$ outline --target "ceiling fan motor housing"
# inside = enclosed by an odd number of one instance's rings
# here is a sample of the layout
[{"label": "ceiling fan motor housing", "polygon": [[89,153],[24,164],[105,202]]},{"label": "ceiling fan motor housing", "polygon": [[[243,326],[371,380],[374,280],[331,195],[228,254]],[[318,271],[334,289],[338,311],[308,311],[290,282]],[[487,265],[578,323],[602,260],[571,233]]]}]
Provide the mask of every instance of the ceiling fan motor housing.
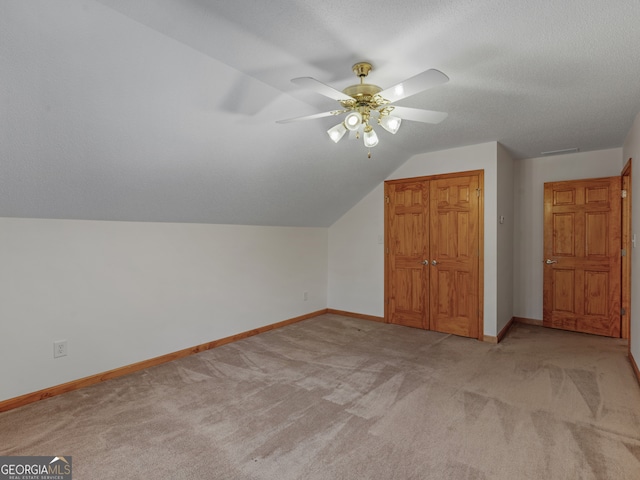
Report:
[{"label": "ceiling fan motor housing", "polygon": [[346,87],[342,92],[354,98],[358,104],[363,103],[372,103],[373,97],[382,90],[379,86],[370,84],[357,84]]}]

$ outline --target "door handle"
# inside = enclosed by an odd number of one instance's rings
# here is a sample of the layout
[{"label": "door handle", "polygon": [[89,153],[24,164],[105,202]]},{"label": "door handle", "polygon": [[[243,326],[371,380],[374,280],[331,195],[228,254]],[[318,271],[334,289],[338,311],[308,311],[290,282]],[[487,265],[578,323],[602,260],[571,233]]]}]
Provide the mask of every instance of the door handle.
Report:
[{"label": "door handle", "polygon": [[548,265],[558,263],[558,261],[556,260],[547,259],[545,263]]},{"label": "door handle", "polygon": [[431,264],[434,266],[435,266],[439,263],[435,260],[432,260]]},{"label": "door handle", "polygon": [[427,260],[423,260],[421,263],[424,265],[429,265],[429,261]]}]

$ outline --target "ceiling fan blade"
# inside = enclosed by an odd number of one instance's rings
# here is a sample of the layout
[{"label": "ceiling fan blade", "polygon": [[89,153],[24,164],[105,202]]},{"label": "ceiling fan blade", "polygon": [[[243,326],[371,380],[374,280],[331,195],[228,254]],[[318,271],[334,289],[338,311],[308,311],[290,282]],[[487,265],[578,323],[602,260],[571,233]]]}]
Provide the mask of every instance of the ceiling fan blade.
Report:
[{"label": "ceiling fan blade", "polygon": [[334,100],[341,101],[349,101],[354,99],[351,96],[347,95],[342,92],[311,77],[301,77],[290,80],[295,84],[301,87],[309,89]]},{"label": "ceiling fan blade", "polygon": [[289,119],[277,120],[276,123],[287,123],[299,121],[309,120],[326,117],[331,116],[335,116],[339,115],[348,111],[349,110],[334,110],[332,111],[324,112],[315,114],[298,117],[290,118]]},{"label": "ceiling fan blade", "polygon": [[431,69],[423,72],[380,92],[379,95],[392,102],[411,96],[436,86],[446,83],[450,79],[447,75],[435,69]]},{"label": "ceiling fan blade", "polygon": [[443,121],[448,115],[447,113],[406,107],[394,106],[391,115],[399,117],[405,120],[415,121],[434,124],[437,124]]}]

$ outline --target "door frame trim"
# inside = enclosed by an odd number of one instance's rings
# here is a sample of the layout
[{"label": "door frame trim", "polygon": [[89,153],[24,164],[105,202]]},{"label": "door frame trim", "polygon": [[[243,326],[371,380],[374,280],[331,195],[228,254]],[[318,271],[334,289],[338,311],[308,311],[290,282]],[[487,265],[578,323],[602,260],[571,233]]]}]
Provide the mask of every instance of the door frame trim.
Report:
[{"label": "door frame trim", "polygon": [[384,239],[385,243],[384,252],[384,322],[389,324],[390,320],[389,307],[390,281],[388,253],[389,213],[387,206],[388,189],[389,185],[452,178],[477,175],[480,192],[478,199],[478,313],[478,334],[477,339],[483,342],[484,336],[484,230],[485,226],[484,215],[484,169],[480,170],[473,170],[407,178],[388,180],[384,181],[384,196],[383,200],[384,216]]},{"label": "door frame trim", "polygon": [[621,208],[622,224],[622,248],[627,248],[627,255],[621,259],[621,307],[625,310],[625,314],[621,318],[621,338],[629,340],[629,352],[630,350],[630,319],[632,303],[631,294],[631,263],[632,207],[632,158],[629,158],[621,173],[622,189],[627,190],[627,197],[623,200]]}]

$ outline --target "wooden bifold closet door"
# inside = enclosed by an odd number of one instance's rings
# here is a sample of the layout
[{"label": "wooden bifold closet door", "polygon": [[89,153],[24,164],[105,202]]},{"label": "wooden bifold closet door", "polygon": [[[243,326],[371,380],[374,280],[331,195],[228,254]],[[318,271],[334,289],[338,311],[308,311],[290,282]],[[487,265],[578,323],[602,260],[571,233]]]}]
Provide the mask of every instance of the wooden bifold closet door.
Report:
[{"label": "wooden bifold closet door", "polygon": [[385,182],[385,307],[385,320],[390,323],[477,338],[480,332],[480,299],[479,295],[480,255],[480,216],[482,172],[466,172],[459,174],[443,175]]}]

